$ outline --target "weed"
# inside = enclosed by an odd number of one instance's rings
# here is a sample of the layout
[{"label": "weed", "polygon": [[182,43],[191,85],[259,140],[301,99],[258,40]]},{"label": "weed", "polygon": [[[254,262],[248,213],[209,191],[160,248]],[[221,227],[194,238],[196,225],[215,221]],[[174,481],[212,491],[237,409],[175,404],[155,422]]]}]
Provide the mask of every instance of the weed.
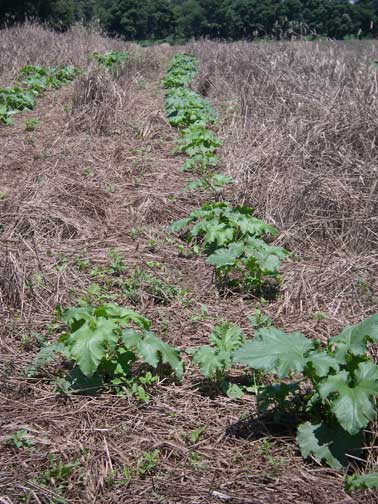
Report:
[{"label": "weed", "polygon": [[25,126],[25,131],[31,132],[36,130],[35,129],[40,125],[40,122],[38,118],[29,118],[31,119],[27,119],[24,124]]},{"label": "weed", "polygon": [[279,471],[284,465],[284,459],[278,459],[273,455],[272,451],[272,447],[270,442],[268,438],[264,438],[261,443],[261,447],[260,445],[259,451],[263,458],[268,462],[271,467],[272,472],[273,472],[276,476]]},{"label": "weed", "polygon": [[85,168],[82,173],[85,177],[92,177],[94,173],[92,169],[90,168]]},{"label": "weed", "polygon": [[117,251],[111,248],[108,252],[108,256],[111,261],[109,266],[110,272],[113,276],[118,276],[122,273],[127,269],[123,261],[121,254]]},{"label": "weed", "polygon": [[183,437],[186,442],[192,445],[193,445],[197,444],[199,440],[202,435],[206,430],[206,426],[201,426],[189,432],[184,434]]},{"label": "weed", "polygon": [[189,458],[189,463],[194,469],[201,470],[207,469],[207,464],[202,462],[202,456],[198,453],[194,451],[189,452],[188,460]]},{"label": "weed", "polygon": [[138,459],[137,468],[138,475],[142,477],[147,475],[154,471],[157,467],[159,462],[160,456],[160,451],[157,449],[149,452],[142,453],[144,454]]},{"label": "weed", "polygon": [[31,449],[34,443],[30,437],[26,429],[21,429],[6,437],[3,442],[4,445],[18,449]]},{"label": "weed", "polygon": [[201,304],[200,307],[200,314],[192,316],[191,319],[192,322],[197,322],[206,320],[209,316],[208,308],[203,304]]},{"label": "weed", "polygon": [[153,299],[156,304],[169,304],[179,293],[179,288],[164,281],[154,274],[146,272],[143,268],[136,268],[131,275],[123,284],[123,295],[135,303],[138,303],[141,299],[144,292]]},{"label": "weed", "polygon": [[[49,452],[48,457],[49,466],[46,470],[39,473],[35,480],[39,484],[46,487],[51,486],[58,492],[63,492],[67,486],[70,478],[73,473],[80,465],[80,461],[66,462],[59,458],[50,453]],[[68,502],[63,497],[55,498],[55,503],[63,503]]]},{"label": "weed", "polygon": [[345,489],[348,494],[356,490],[371,489],[378,489],[378,472],[370,472],[372,473],[349,475],[351,476],[346,476],[345,481]]},{"label": "weed", "polygon": [[114,70],[118,71],[128,62],[129,56],[128,52],[121,51],[111,50],[103,54],[96,52],[93,53],[93,59],[101,66],[109,70]]},{"label": "weed", "polygon": [[272,319],[267,315],[263,313],[260,309],[256,309],[254,314],[247,317],[251,325],[254,329],[258,329],[263,327],[267,327],[272,325]]},{"label": "weed", "polygon": [[83,254],[85,253],[80,253],[75,259],[75,267],[80,271],[86,271],[90,268],[91,264],[89,258],[88,258]]}]

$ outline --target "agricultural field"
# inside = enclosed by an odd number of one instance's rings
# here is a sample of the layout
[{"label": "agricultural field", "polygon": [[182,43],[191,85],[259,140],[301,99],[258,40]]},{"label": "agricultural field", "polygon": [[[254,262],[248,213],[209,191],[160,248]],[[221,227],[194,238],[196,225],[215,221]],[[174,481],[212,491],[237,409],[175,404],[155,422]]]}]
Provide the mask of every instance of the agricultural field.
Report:
[{"label": "agricultural field", "polygon": [[378,503],[378,463],[376,407],[378,392],[378,162],[377,41],[331,42],[192,42],[180,47],[160,46],[144,48],[76,27],[61,35],[31,24],[0,31],[0,355],[0,503],[261,504]]}]

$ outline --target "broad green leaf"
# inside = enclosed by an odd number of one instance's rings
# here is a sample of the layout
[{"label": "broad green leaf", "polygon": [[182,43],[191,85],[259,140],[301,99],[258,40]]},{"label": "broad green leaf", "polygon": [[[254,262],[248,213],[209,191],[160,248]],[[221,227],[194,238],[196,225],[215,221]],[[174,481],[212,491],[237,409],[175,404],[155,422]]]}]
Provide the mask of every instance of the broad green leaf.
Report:
[{"label": "broad green leaf", "polygon": [[218,350],[208,345],[205,345],[200,347],[189,352],[193,354],[193,362],[198,365],[202,374],[207,378],[212,378],[217,371],[222,372],[230,367],[232,363],[230,353]]},{"label": "broad green leaf", "polygon": [[232,399],[240,399],[243,397],[244,393],[243,389],[239,386],[236,384],[232,384],[228,383],[226,387],[226,388],[225,392],[228,397]]},{"label": "broad green leaf", "polygon": [[81,307],[77,308],[69,308],[67,309],[63,312],[62,317],[63,321],[67,323],[67,325],[71,326],[74,320],[75,321],[83,321],[92,319],[93,310],[95,310],[91,307]]},{"label": "broad green leaf", "polygon": [[255,238],[248,238],[245,242],[245,254],[247,258],[252,258],[259,266],[264,274],[272,273],[277,271],[280,265],[281,260],[285,259],[289,255],[288,251],[280,247],[273,246],[266,243],[263,240]]},{"label": "broad green leaf", "polygon": [[141,333],[133,329],[127,329],[122,332],[122,340],[127,348],[132,349],[137,349],[141,341],[142,337]]},{"label": "broad green leaf", "polygon": [[85,376],[92,376],[98,368],[100,362],[105,354],[105,344],[114,345],[118,338],[114,332],[118,327],[116,323],[111,319],[99,318],[96,322],[94,327],[90,326],[88,320],[77,330],[71,334],[67,342],[70,347],[72,357],[78,365]]},{"label": "broad green leaf", "polygon": [[248,234],[254,236],[262,236],[267,235],[276,236],[278,233],[276,229],[272,226],[257,218],[247,214],[236,211],[230,213],[229,218],[230,222],[231,222],[238,226],[244,235]]},{"label": "broad green leaf", "polygon": [[218,347],[218,349],[223,350],[227,352],[232,352],[238,349],[243,343],[245,339],[244,335],[240,327],[232,323],[226,322],[219,324],[215,325],[209,338],[210,343]]},{"label": "broad green leaf", "polygon": [[348,454],[355,456],[355,457],[360,455],[364,440],[361,433],[353,436],[339,427],[333,429],[322,423],[315,425],[307,422],[299,426],[296,439],[302,455],[305,459],[312,455],[319,463],[325,461],[331,468],[340,469],[348,463]]},{"label": "broad green leaf", "polygon": [[372,473],[360,474],[355,474],[350,476],[346,476],[345,481],[345,489],[347,493],[351,493],[352,491],[366,489],[378,489],[378,472],[370,472]]},{"label": "broad green leaf", "polygon": [[218,268],[226,266],[233,266],[238,258],[242,255],[244,248],[243,243],[237,242],[232,244],[225,248],[221,248],[215,251],[213,254],[209,255],[206,261],[207,263]]},{"label": "broad green leaf", "polygon": [[190,230],[190,234],[192,237],[196,237],[207,232],[212,226],[215,226],[219,224],[219,222],[217,219],[207,220],[197,222]]},{"label": "broad green leaf", "polygon": [[139,328],[148,330],[151,326],[151,321],[146,318],[137,312],[129,308],[118,307],[117,305],[108,305],[108,312],[111,316],[116,317],[120,319],[120,324],[122,327],[126,324],[130,322],[134,322]]},{"label": "broad green leaf", "polygon": [[178,379],[181,379],[183,375],[183,363],[180,357],[179,351],[169,345],[156,336],[151,332],[146,332],[144,337],[140,342],[137,348],[139,354],[147,363],[156,368],[160,362],[167,364],[173,369]]},{"label": "broad green leaf", "polygon": [[323,377],[327,376],[330,372],[330,370],[337,372],[339,371],[339,365],[337,361],[334,356],[330,355],[324,351],[316,351],[310,352],[308,356],[307,364],[311,364],[314,369],[319,377]]},{"label": "broad green leaf", "polygon": [[179,232],[187,226],[192,220],[191,216],[174,222],[169,226],[170,231],[175,232],[175,233]]},{"label": "broad green leaf", "polygon": [[378,395],[378,366],[371,361],[360,363],[355,373],[353,382],[350,375],[347,371],[341,371],[337,375],[329,376],[319,387],[319,393],[323,400],[329,399],[331,405],[331,410],[335,415],[343,429],[352,435],[357,433],[368,425],[375,417],[376,411],[371,397]]},{"label": "broad green leaf", "polygon": [[360,356],[366,354],[368,342],[378,342],[378,314],[375,314],[360,323],[353,326],[346,327],[338,336],[329,339],[330,344],[335,346],[335,353],[336,357],[341,364],[345,363],[347,353],[349,352],[353,355]]},{"label": "broad green leaf", "polygon": [[313,347],[313,342],[309,340],[301,333],[293,333],[287,334],[273,327],[258,329],[255,339],[248,342],[242,347],[234,353],[234,360],[239,363],[243,364],[255,369],[262,369],[267,372],[272,373],[277,373],[279,377],[286,377],[292,372],[299,372],[303,371],[307,360],[307,354]]},{"label": "broad green leaf", "polygon": [[220,173],[215,173],[211,176],[210,180],[211,184],[216,187],[222,187],[225,185],[234,183],[234,179],[230,176],[225,175]]},{"label": "broad green leaf", "polygon": [[204,237],[204,244],[215,244],[218,246],[222,246],[228,243],[233,240],[234,236],[234,230],[222,223],[217,224],[213,224],[208,226],[206,233]]}]

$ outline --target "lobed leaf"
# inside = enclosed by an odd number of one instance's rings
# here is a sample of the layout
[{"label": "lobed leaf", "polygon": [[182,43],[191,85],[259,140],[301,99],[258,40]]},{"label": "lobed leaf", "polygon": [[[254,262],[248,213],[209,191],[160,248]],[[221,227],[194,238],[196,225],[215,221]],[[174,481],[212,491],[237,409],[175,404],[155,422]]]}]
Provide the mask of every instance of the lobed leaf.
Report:
[{"label": "lobed leaf", "polygon": [[234,360],[239,363],[243,364],[255,369],[261,369],[270,373],[277,373],[279,377],[285,377],[294,372],[303,372],[307,361],[307,354],[313,347],[314,343],[306,338],[303,334],[296,332],[289,334],[275,328],[274,327],[258,329],[255,338],[247,343],[234,353]]},{"label": "lobed leaf", "polygon": [[335,415],[343,429],[352,435],[356,434],[362,429],[366,427],[375,417],[376,413],[375,406],[371,398],[378,395],[378,366],[371,361],[359,363],[353,379],[347,371],[342,371],[335,375],[328,376],[326,380],[319,385],[319,393],[324,402],[327,398],[331,405],[331,410]]},{"label": "lobed leaf", "polygon": [[369,341],[370,342],[378,342],[378,313],[369,317],[360,323],[353,326],[346,327],[338,336],[329,339],[330,344],[334,346],[335,350],[335,355],[339,363],[342,364],[346,363],[346,357],[348,353],[357,356],[361,356],[366,354]]},{"label": "lobed leaf", "polygon": [[351,435],[347,432],[338,426],[331,428],[324,424],[314,424],[307,422],[299,426],[296,439],[302,455],[305,459],[312,455],[319,463],[325,461],[331,468],[340,469],[348,463],[348,454],[355,456],[355,457],[360,455],[364,440],[362,434]]}]

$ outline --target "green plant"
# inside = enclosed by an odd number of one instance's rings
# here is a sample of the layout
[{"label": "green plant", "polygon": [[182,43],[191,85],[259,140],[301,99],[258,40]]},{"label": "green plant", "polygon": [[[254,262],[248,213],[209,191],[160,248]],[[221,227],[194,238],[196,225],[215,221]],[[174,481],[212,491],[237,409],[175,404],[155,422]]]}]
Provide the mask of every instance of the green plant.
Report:
[{"label": "green plant", "polygon": [[194,124],[205,126],[214,122],[216,118],[215,112],[208,102],[206,100],[189,89],[180,87],[168,90],[166,93],[165,104],[166,115],[169,123],[173,126],[181,128],[186,128]]},{"label": "green plant", "polygon": [[370,472],[372,473],[361,474],[357,474],[346,476],[345,481],[345,489],[348,494],[356,490],[371,489],[378,489],[378,472]]},{"label": "green plant", "polygon": [[162,84],[166,89],[173,88],[178,88],[187,86],[192,80],[197,72],[197,65],[196,58],[192,56],[181,53],[177,53],[171,60],[167,70],[166,75],[162,80]]},{"label": "green plant", "polygon": [[[50,485],[58,491],[62,492],[66,487],[71,476],[76,468],[80,466],[80,461],[66,462],[50,453],[48,455],[49,467],[40,473],[36,478],[37,483],[44,486],[50,486]],[[60,496],[57,496],[57,500],[53,500],[55,502],[63,503],[67,501]]]},{"label": "green plant", "polygon": [[11,125],[12,123],[12,116],[18,112],[15,110],[9,110],[5,104],[1,104],[0,102],[0,122],[1,122],[6,125]]},{"label": "green plant", "polygon": [[272,319],[267,315],[263,313],[260,309],[256,309],[253,315],[248,315],[248,319],[250,323],[253,328],[258,329],[263,327],[267,327],[272,325]]},{"label": "green plant", "polygon": [[44,91],[49,88],[57,89],[69,83],[77,77],[81,72],[81,70],[73,66],[67,66],[51,67],[47,68],[39,66],[28,65],[21,68],[20,73],[22,79],[22,85],[36,95],[40,94]]},{"label": "green plant", "polygon": [[203,304],[201,304],[200,307],[200,314],[192,316],[190,320],[194,322],[197,322],[206,320],[208,318],[209,314],[207,306]]},{"label": "green plant", "polygon": [[[232,208],[228,202],[218,202],[216,203],[208,203],[193,212],[187,217],[173,223],[170,227],[171,231],[179,232],[189,227],[186,236],[189,242],[200,240],[203,250],[207,256],[207,262],[215,267],[216,279],[220,286],[226,285],[232,287],[242,286],[248,290],[251,289],[261,295],[266,278],[280,279],[278,270],[281,260],[285,259],[289,254],[285,249],[266,243],[263,238],[267,236],[277,236],[277,230],[272,226],[253,216],[253,209],[243,206]],[[230,274],[235,275],[231,279]]]},{"label": "green plant", "polygon": [[201,426],[183,435],[184,440],[190,444],[193,445],[197,444],[199,440],[202,435],[206,430],[206,426]]},{"label": "green plant", "polygon": [[202,374],[209,380],[213,380],[219,389],[226,393],[226,395],[232,398],[240,398],[243,394],[243,389],[236,384],[231,384],[226,378],[226,374],[231,368],[233,364],[233,354],[245,341],[244,334],[238,326],[229,322],[224,322],[214,326],[209,338],[210,345],[204,345],[197,348],[188,349],[187,351],[192,357],[193,362],[198,365]]},{"label": "green plant", "polygon": [[[35,97],[39,95],[48,88],[58,88],[68,83],[76,77],[80,70],[71,66],[64,66],[56,68],[45,68],[38,66],[29,65],[21,68],[20,73],[21,83],[14,87],[0,88],[0,121],[7,125],[12,124],[12,116],[21,111],[29,111],[34,109],[35,103]],[[27,132],[30,131],[26,125]],[[36,125],[34,124],[33,130]]]},{"label": "green plant", "polygon": [[284,463],[284,459],[277,459],[274,455],[272,451],[272,447],[270,442],[268,438],[264,438],[261,443],[259,450],[259,451],[262,456],[269,464],[273,473],[277,473],[279,469],[283,467]]},{"label": "green plant", "polygon": [[202,461],[202,457],[199,453],[194,451],[190,451],[188,457],[189,462],[190,466],[194,468],[194,469],[201,470],[207,469],[208,465]]},{"label": "green plant", "polygon": [[[285,383],[270,391],[271,398],[281,393],[280,402],[290,395],[298,396],[299,401],[289,400],[294,404],[303,404],[302,411],[297,413],[303,420],[298,427],[297,441],[304,459],[311,456],[320,462],[324,461],[331,467],[340,468],[348,462],[348,454],[359,455],[364,442],[363,431],[376,416],[376,412],[374,400],[378,394],[378,366],[373,362],[368,353],[368,344],[378,342],[378,315],[374,315],[354,326],[348,326],[337,336],[329,338],[327,345],[323,347],[320,340],[310,340],[298,332],[287,334],[273,327],[259,329],[254,339],[246,343],[233,354],[234,361],[252,368],[275,374],[280,378],[289,378],[300,373],[303,377],[289,384]],[[308,382],[312,386],[308,390]]]},{"label": "green plant", "polygon": [[103,54],[96,52],[93,53],[93,58],[99,65],[104,67],[108,69],[112,69],[114,67],[120,67],[126,64],[129,58],[128,52],[122,51],[111,50]]},{"label": "green plant", "polygon": [[113,275],[118,276],[122,273],[127,269],[123,261],[121,254],[117,251],[111,248],[108,252],[108,256],[111,260],[109,267],[110,269],[110,273]]},{"label": "green plant", "polygon": [[137,467],[137,471],[140,476],[144,476],[150,473],[155,470],[158,465],[160,456],[160,451],[157,449],[149,452],[145,452],[138,460]]},{"label": "green plant", "polygon": [[24,124],[25,124],[25,130],[29,132],[31,132],[33,131],[39,126],[40,122],[38,118],[29,118],[31,119],[27,119]]},{"label": "green plant", "polygon": [[180,131],[182,137],[176,142],[177,146],[174,152],[181,152],[186,154],[191,157],[199,155],[202,156],[210,154],[214,154],[216,150],[222,143],[213,132],[207,129],[204,125],[198,124],[193,124],[188,127]]},{"label": "green plant", "polygon": [[35,103],[33,95],[31,91],[17,87],[11,88],[0,88],[0,104],[7,107],[8,109],[17,111],[30,110],[34,109]]},{"label": "green plant", "polygon": [[226,185],[233,184],[234,180],[232,177],[218,173],[208,173],[206,168],[201,175],[200,178],[195,179],[191,179],[186,185],[183,190],[186,191],[211,190],[217,193],[221,192]]},{"label": "green plant", "polygon": [[75,267],[80,271],[85,271],[89,269],[91,265],[90,259],[87,257],[86,257],[84,253],[80,253],[75,259]]},{"label": "green plant", "polygon": [[137,392],[141,395],[139,385],[149,384],[155,381],[150,375],[146,374],[141,378],[141,373],[137,374],[133,373],[133,364],[138,361],[146,363],[155,371],[161,370],[163,363],[169,366],[180,380],[183,373],[183,364],[179,356],[179,352],[162,341],[150,330],[151,322],[140,314],[128,308],[123,308],[115,304],[107,304],[95,308],[91,306],[64,310],[61,317],[68,327],[68,332],[64,332],[59,338],[57,343],[44,346],[33,362],[29,373],[34,374],[39,367],[53,358],[57,353],[62,355],[72,363],[72,368],[67,377],[71,384],[72,390],[93,392],[100,388],[109,387],[119,390],[123,388],[131,393]]},{"label": "green plant", "polygon": [[30,437],[26,429],[20,429],[5,438],[3,442],[5,445],[19,449],[24,448],[28,449],[32,447],[34,441]]},{"label": "green plant", "polygon": [[144,293],[152,298],[156,304],[168,304],[179,294],[179,290],[176,286],[172,285],[160,278],[156,274],[148,273],[142,268],[136,268],[128,279],[123,282],[123,295],[135,303],[138,303],[142,298]]}]

